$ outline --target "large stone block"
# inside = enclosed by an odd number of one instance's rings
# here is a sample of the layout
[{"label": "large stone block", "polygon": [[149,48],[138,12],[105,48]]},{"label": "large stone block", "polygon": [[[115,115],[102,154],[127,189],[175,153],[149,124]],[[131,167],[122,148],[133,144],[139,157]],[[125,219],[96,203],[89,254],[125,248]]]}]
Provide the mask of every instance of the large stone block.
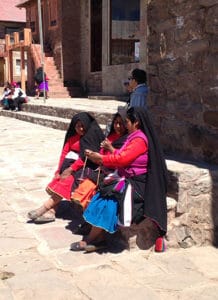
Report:
[{"label": "large stone block", "polygon": [[216,0],[199,0],[199,5],[205,7],[210,7],[215,5],[218,4],[218,1]]},{"label": "large stone block", "polygon": [[218,11],[218,2],[217,5],[209,9],[207,15],[206,20],[206,24],[205,28],[206,32],[212,34],[217,35],[218,33],[218,17],[217,19]]},{"label": "large stone block", "polygon": [[[203,115],[204,121],[205,123],[211,126],[213,126],[217,128],[218,128],[218,111],[206,111],[206,113],[205,111]],[[218,87],[217,88],[218,90]]]}]

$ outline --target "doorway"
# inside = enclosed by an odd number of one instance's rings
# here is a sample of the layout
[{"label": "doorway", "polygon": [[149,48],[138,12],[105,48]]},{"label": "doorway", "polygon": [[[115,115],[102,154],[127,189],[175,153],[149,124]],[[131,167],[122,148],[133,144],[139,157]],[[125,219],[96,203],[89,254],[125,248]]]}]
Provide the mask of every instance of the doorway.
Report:
[{"label": "doorway", "polygon": [[91,72],[95,72],[103,70],[102,69],[102,0],[91,0],[91,59],[90,57],[91,65]]}]

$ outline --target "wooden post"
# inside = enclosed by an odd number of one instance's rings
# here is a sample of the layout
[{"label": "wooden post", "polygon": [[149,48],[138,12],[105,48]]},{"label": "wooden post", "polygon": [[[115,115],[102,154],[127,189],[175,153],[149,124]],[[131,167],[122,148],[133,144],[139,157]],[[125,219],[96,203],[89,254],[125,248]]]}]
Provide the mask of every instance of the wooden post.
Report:
[{"label": "wooden post", "polygon": [[30,29],[28,28],[24,28],[24,45],[26,46],[30,46],[32,42],[32,34]]},{"label": "wooden post", "polygon": [[9,55],[8,60],[8,81],[11,83],[13,80],[13,52],[14,51],[10,50],[8,52]]},{"label": "wooden post", "polygon": [[19,38],[19,32],[15,32],[13,33],[14,39],[14,44],[15,46],[19,45],[19,41],[20,43]]},{"label": "wooden post", "polygon": [[26,91],[25,80],[25,60],[24,51],[24,47],[20,47],[21,57],[21,63],[20,67],[21,75],[21,86],[22,90]]}]

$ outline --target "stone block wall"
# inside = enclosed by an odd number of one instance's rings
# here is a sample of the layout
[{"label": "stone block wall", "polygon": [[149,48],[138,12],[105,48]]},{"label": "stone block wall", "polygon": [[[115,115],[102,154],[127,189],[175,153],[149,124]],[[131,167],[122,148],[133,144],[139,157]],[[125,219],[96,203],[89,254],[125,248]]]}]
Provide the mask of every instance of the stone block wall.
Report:
[{"label": "stone block wall", "polygon": [[193,158],[202,160],[213,163],[218,163],[218,18],[218,0],[150,0],[148,4],[148,65],[147,69],[149,76],[150,93],[149,106],[153,114],[155,124],[159,132],[160,137],[165,149],[166,153],[174,153],[184,158]]}]

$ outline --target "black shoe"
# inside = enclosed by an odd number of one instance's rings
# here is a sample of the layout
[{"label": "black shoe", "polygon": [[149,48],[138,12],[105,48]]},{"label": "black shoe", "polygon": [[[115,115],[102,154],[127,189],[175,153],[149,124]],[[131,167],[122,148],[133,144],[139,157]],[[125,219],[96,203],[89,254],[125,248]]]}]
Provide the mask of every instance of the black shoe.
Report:
[{"label": "black shoe", "polygon": [[88,235],[91,230],[92,226],[89,223],[85,222],[83,223],[78,225],[73,231],[74,234],[83,235]]}]

